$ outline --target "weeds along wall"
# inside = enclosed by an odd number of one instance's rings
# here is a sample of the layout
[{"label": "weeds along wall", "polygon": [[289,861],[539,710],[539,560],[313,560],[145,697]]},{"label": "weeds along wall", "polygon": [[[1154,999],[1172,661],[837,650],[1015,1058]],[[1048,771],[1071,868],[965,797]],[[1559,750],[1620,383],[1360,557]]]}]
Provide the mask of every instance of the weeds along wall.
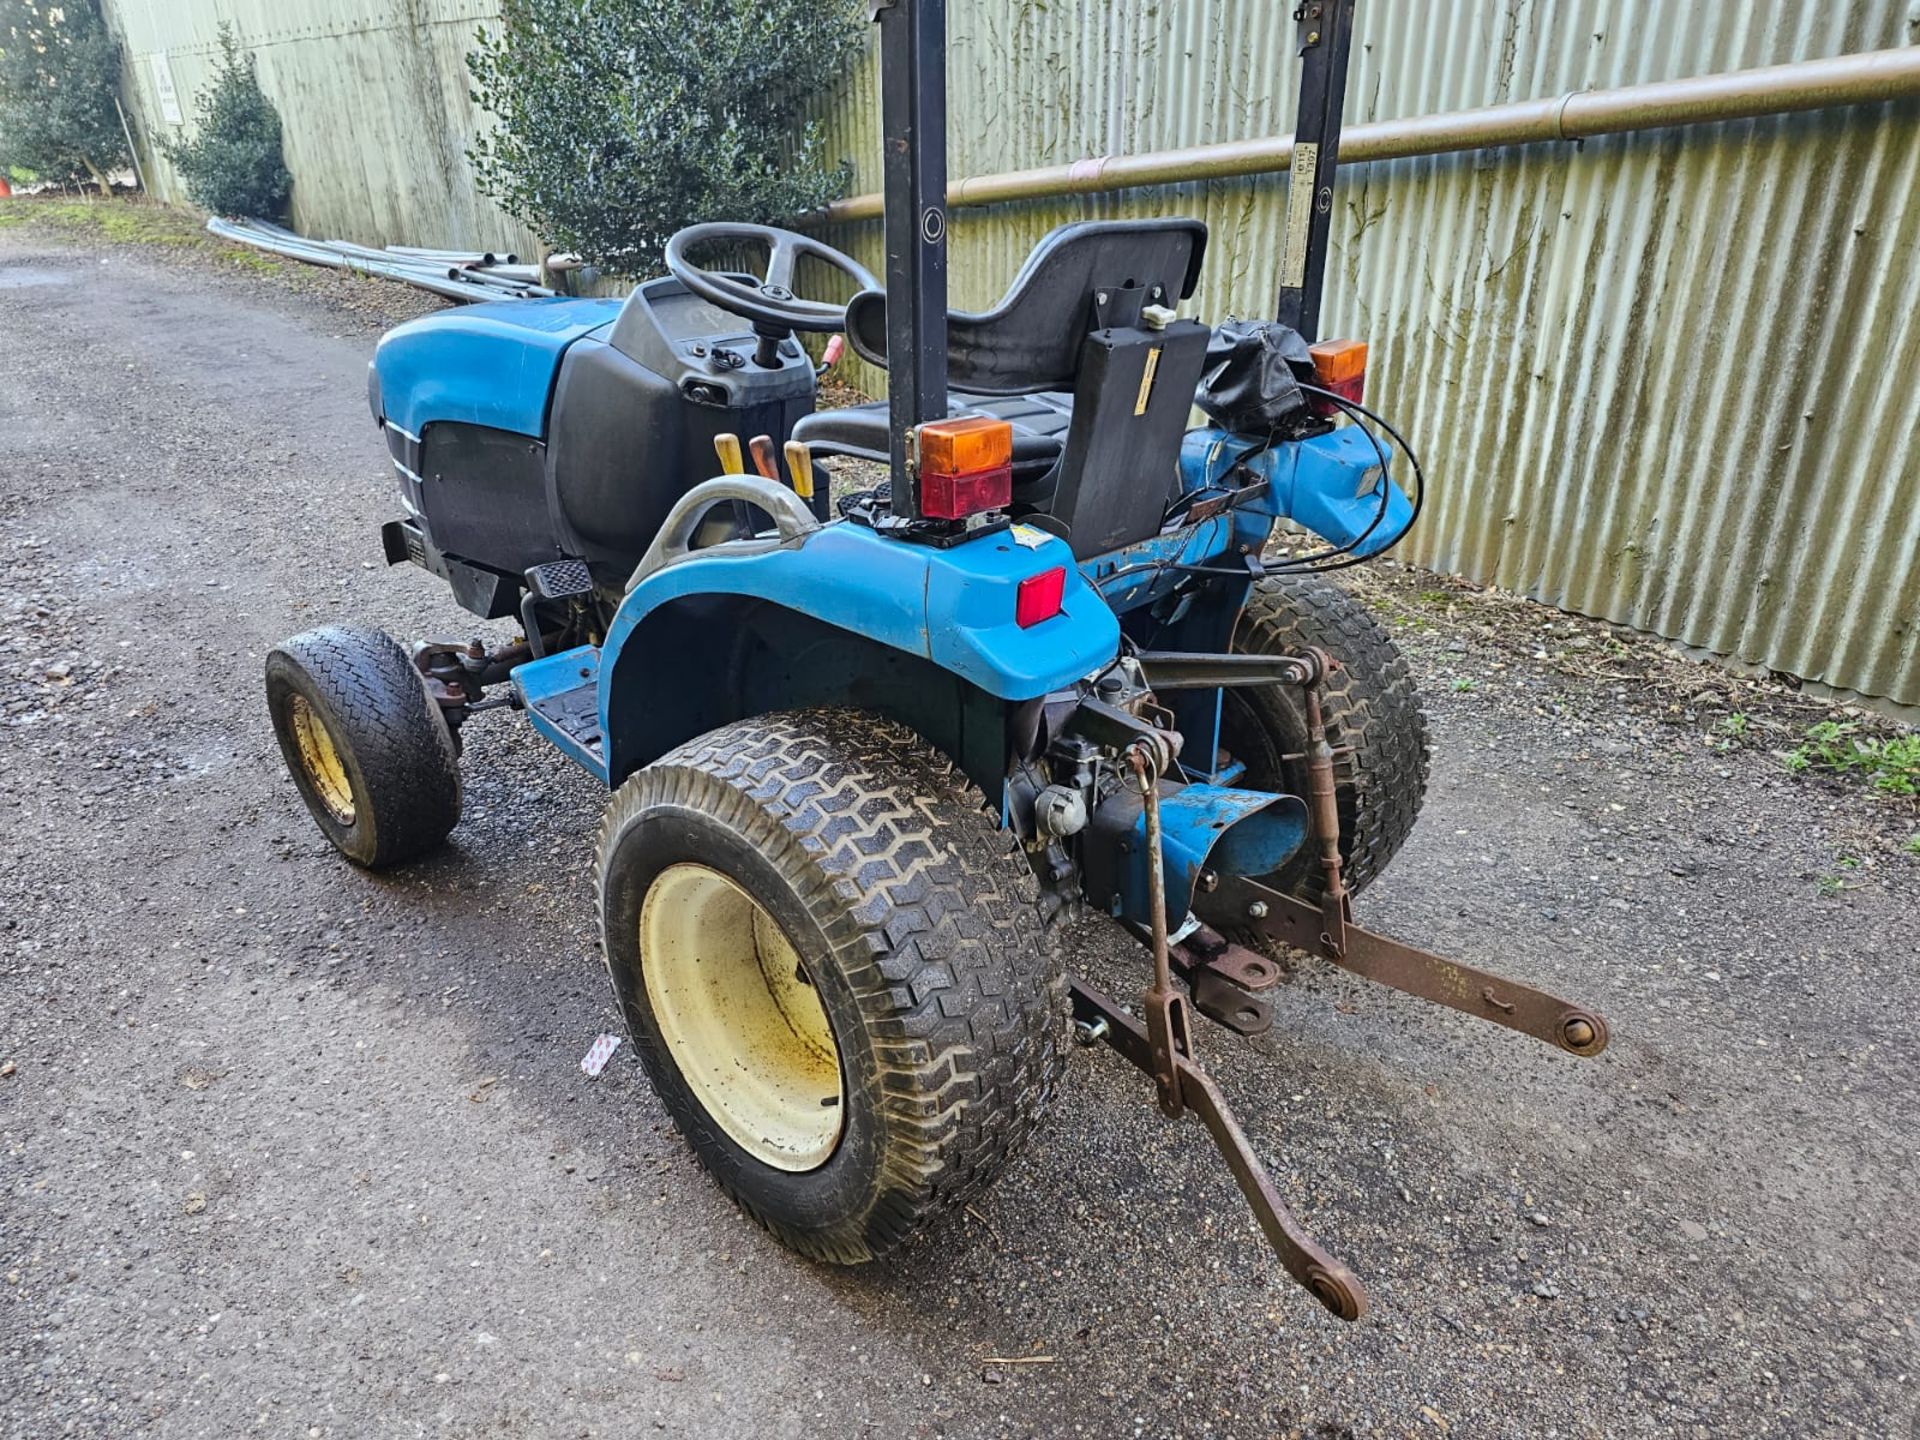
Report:
[{"label": "weeds along wall", "polygon": [[[1399,422],[1427,460],[1430,502],[1407,557],[1729,657],[1908,706],[1920,699],[1920,271],[1920,102],[1900,103],[1352,166],[1339,179],[1324,333],[1361,336],[1374,346],[1368,397]],[[298,227],[367,242],[534,245],[474,189],[462,153],[476,123],[462,58],[488,0],[109,0],[144,133],[163,125],[151,55],[165,50],[186,113],[224,18],[259,56],[262,85],[282,108]],[[1265,0],[949,0],[950,168],[954,178],[1290,131],[1297,69],[1286,2]],[[1719,5],[1609,0],[1361,0],[1346,112],[1352,124],[1906,45],[1920,39],[1920,11],[1907,0]],[[953,211],[952,303],[974,309],[996,300],[1041,234],[1076,218],[1192,214],[1208,221],[1213,242],[1193,314],[1264,315],[1273,303],[1287,181],[1275,175]],[[820,112],[861,193],[880,186],[873,57]],[[879,225],[862,222],[828,234],[879,271]]]}]

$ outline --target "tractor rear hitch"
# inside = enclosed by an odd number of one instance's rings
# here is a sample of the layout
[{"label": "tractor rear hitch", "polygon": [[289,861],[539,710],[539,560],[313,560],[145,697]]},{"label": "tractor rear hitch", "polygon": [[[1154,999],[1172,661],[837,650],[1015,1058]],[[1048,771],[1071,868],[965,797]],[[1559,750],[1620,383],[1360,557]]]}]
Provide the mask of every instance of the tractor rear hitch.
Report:
[{"label": "tractor rear hitch", "polygon": [[1320,956],[1349,971],[1389,987],[1520,1032],[1582,1058],[1596,1056],[1608,1045],[1609,1026],[1597,1013],[1536,988],[1432,954],[1353,924],[1343,910],[1333,926],[1323,910],[1242,877],[1222,877],[1215,891],[1196,898],[1196,910],[1213,924],[1252,928],[1285,945]]},{"label": "tractor rear hitch", "polygon": [[[1344,1320],[1359,1320],[1368,1308],[1365,1289],[1350,1269],[1322,1248],[1286,1207],[1213,1079],[1194,1061],[1190,1050],[1170,1057],[1180,1109],[1195,1114],[1214,1140],[1283,1268],[1335,1315]],[[1077,1032],[1091,1043],[1103,1042],[1142,1071],[1155,1076],[1157,1059],[1147,1030],[1104,994],[1076,979],[1071,984],[1071,1002]]]},{"label": "tractor rear hitch", "polygon": [[1268,667],[1260,682],[1194,663],[1185,656],[1141,657],[1151,678],[1156,658],[1182,682],[1300,684],[1307,722],[1307,839],[1324,875],[1321,903],[1314,905],[1242,876],[1203,870],[1193,887],[1192,911],[1178,941],[1170,942],[1158,778],[1169,749],[1137,737],[1126,749],[1126,762],[1141,792],[1148,874],[1152,979],[1142,999],[1144,1025],[1099,991],[1076,979],[1070,987],[1076,1038],[1085,1045],[1104,1043],[1153,1079],[1163,1113],[1174,1119],[1191,1110],[1207,1128],[1285,1270],[1338,1317],[1355,1321],[1366,1312],[1365,1290],[1347,1267],[1322,1249],[1286,1208],[1212,1078],[1196,1061],[1186,996],[1172,984],[1176,969],[1188,986],[1192,1006],[1233,1032],[1255,1035],[1271,1028],[1271,1010],[1254,992],[1270,988],[1282,978],[1278,963],[1226,940],[1219,930],[1250,930],[1393,988],[1540,1039],[1579,1057],[1595,1056],[1608,1044],[1608,1025],[1598,1014],[1537,989],[1430,954],[1353,924],[1340,854],[1335,759],[1324,719],[1321,688],[1335,663],[1320,651]]},{"label": "tractor rear hitch", "polygon": [[1163,1113],[1173,1120],[1190,1110],[1206,1126],[1285,1270],[1338,1317],[1357,1321],[1367,1309],[1364,1287],[1345,1265],[1320,1247],[1284,1204],[1214,1081],[1196,1062],[1185,997],[1174,988],[1164,888],[1157,768],[1149,746],[1137,745],[1127,751],[1128,765],[1142,790],[1150,877],[1153,980],[1143,999],[1144,1027],[1094,988],[1074,980],[1071,990],[1076,1033],[1091,1043],[1102,1041],[1154,1080]]}]

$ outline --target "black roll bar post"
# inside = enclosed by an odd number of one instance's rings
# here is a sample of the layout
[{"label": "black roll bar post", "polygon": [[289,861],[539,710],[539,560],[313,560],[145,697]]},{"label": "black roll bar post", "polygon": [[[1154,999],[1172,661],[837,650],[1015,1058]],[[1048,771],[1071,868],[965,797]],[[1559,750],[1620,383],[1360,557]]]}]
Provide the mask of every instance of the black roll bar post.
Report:
[{"label": "black roll bar post", "polygon": [[1294,11],[1298,48],[1302,64],[1282,253],[1277,319],[1311,342],[1317,339],[1325,276],[1336,167],[1356,0],[1300,0]]},{"label": "black roll bar post", "polygon": [[919,424],[947,417],[947,280],[945,0],[869,0],[870,14],[879,27],[883,156],[884,230],[892,515],[911,522],[922,517],[916,438]]}]

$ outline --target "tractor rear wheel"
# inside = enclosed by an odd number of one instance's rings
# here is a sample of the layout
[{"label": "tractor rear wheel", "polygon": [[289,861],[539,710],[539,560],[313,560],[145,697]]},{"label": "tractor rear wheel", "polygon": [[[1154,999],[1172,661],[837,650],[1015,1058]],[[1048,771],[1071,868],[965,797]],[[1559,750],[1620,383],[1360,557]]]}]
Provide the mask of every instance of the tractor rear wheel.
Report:
[{"label": "tractor rear wheel", "polygon": [[297,787],[323,833],[348,858],[371,869],[417,858],[441,844],[461,816],[461,784],[454,738],[412,660],[394,639],[376,628],[325,627],[290,638],[268,653],[265,670],[268,704],[278,742]]},{"label": "tractor rear wheel", "polygon": [[[1232,649],[1237,653],[1295,655],[1318,646],[1341,665],[1324,684],[1322,710],[1330,742],[1336,750],[1335,770],[1344,884],[1355,894],[1375,880],[1408,837],[1424,798],[1430,756],[1425,717],[1407,662],[1390,635],[1356,598],[1322,575],[1274,574],[1257,581],[1236,630]],[[1242,783],[1250,787],[1304,796],[1307,792],[1306,765],[1301,757],[1307,746],[1306,718],[1299,691],[1288,686],[1225,690],[1222,717],[1222,747],[1248,766]],[[1309,847],[1304,847],[1264,883],[1317,903],[1324,889],[1324,874]]]},{"label": "tractor rear wheel", "polygon": [[922,1224],[974,1194],[1030,1135],[1062,1072],[1063,975],[1024,852],[984,811],[980,794],[944,757],[907,729],[859,711],[811,710],[746,719],[689,742],[628,778],[611,802],[599,836],[598,884],[606,961],[636,1049],[666,1107],[704,1166],[750,1215],[790,1248],[817,1260],[857,1264],[891,1250]]}]

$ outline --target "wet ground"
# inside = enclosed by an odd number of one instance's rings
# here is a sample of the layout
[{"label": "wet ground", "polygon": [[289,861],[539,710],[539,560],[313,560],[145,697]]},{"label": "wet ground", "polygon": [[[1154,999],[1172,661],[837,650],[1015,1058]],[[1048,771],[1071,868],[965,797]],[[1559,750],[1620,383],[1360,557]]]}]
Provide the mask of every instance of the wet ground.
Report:
[{"label": "wet ground", "polygon": [[[1920,1005],[1912,812],[1786,773],[1765,746],[1728,745],[1662,699],[1509,644],[1436,602],[1411,642],[1436,731],[1432,796],[1411,845],[1359,908],[1377,927],[1591,1003],[1613,1022],[1611,1050],[1589,1063],[1319,969],[1277,992],[1274,1034],[1245,1043],[1205,1026],[1199,1042],[1292,1204],[1370,1284],[1375,1313],[1357,1327],[1334,1321],[1282,1278],[1200,1130],[1161,1121],[1140,1078],[1109,1054],[1075,1052],[1064,1097],[1033,1147],[968,1211],[891,1262],[848,1273],[797,1262],[738,1217],[696,1167],[624,1049],[596,1083],[578,1060],[615,1017],[595,950],[587,855],[602,796],[504,712],[468,730],[467,816],[444,855],[387,877],[357,872],[327,849],[285,779],[260,700],[263,653],[283,634],[345,616],[411,635],[467,635],[471,624],[424,572],[380,565],[376,526],[391,513],[382,449],[363,402],[375,325],[413,302],[349,307],[344,293],[10,233],[0,244],[0,1258],[0,1434],[190,1436],[1908,1436],[1914,1427],[1919,1226],[1911,1033]],[[1132,945],[1098,924],[1081,933],[1073,963],[1116,989],[1138,983]]]}]

